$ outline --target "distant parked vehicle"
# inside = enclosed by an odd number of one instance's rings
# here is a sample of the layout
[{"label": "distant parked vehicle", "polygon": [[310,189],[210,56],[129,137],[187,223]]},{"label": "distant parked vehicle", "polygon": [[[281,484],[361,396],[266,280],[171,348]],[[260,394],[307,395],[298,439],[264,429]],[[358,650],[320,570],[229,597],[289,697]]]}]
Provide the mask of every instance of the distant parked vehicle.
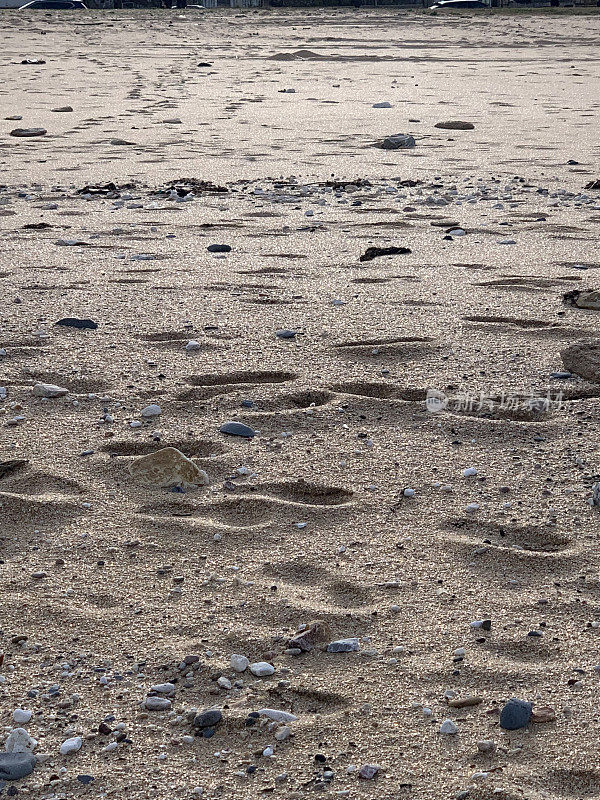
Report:
[{"label": "distant parked vehicle", "polygon": [[431,10],[443,10],[447,9],[451,10],[484,9],[490,8],[487,3],[482,2],[482,0],[440,0],[430,7]]},{"label": "distant parked vehicle", "polygon": [[31,1],[21,6],[20,5],[20,10],[68,10],[87,9],[87,6],[80,0],[31,0]]}]

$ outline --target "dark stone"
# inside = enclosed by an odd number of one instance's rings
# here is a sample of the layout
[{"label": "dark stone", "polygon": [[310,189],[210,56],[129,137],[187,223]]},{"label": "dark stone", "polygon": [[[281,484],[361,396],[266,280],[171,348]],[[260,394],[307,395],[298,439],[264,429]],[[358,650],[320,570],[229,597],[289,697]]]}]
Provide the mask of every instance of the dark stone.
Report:
[{"label": "dark stone", "polygon": [[391,247],[370,247],[360,256],[359,261],[364,262],[370,261],[379,256],[406,254],[410,254],[411,252],[410,248],[390,246]]},{"label": "dark stone", "polygon": [[200,729],[207,729],[216,727],[222,721],[222,714],[220,710],[216,709],[211,709],[200,713],[195,716],[193,722],[194,726]]},{"label": "dark stone", "polygon": [[522,700],[513,698],[506,703],[501,712],[500,719],[500,726],[506,730],[516,730],[526,727],[530,720],[532,715],[532,703]]},{"label": "dark stone", "polygon": [[276,337],[283,339],[291,339],[295,337],[297,333],[295,330],[281,329],[276,331]]},{"label": "dark stone", "polygon": [[36,757],[28,753],[0,753],[0,780],[11,781],[17,780],[30,774],[33,770],[37,762]]},{"label": "dark stone", "polygon": [[462,121],[448,121],[446,122],[440,122],[435,124],[435,128],[450,130],[473,130],[475,127],[473,123]]},{"label": "dark stone", "polygon": [[220,432],[230,435],[238,436],[246,438],[253,438],[255,435],[255,431],[250,427],[242,423],[231,421],[223,424],[220,428]]},{"label": "dark stone", "polygon": [[231,251],[231,246],[224,244],[215,244],[207,246],[207,250],[210,252],[217,253],[226,253]]},{"label": "dark stone", "polygon": [[82,774],[77,776],[76,777],[78,781],[85,785],[87,785],[93,782],[94,781],[94,777],[89,775]]},{"label": "dark stone", "polygon": [[487,619],[482,621],[481,628],[482,630],[489,631],[491,630],[491,624],[492,626],[491,620]]},{"label": "dark stone", "polygon": [[94,330],[98,328],[98,324],[90,319],[67,318],[63,318],[59,320],[54,324],[61,326],[70,327],[80,329],[94,329]]},{"label": "dark stone", "polygon": [[376,146],[382,149],[391,150],[409,148],[416,146],[415,138],[411,135],[405,134],[395,134],[390,136],[389,136],[376,144]]},{"label": "dark stone", "polygon": [[11,131],[10,135],[14,137],[25,138],[43,136],[47,133],[46,129],[40,128],[16,128]]}]

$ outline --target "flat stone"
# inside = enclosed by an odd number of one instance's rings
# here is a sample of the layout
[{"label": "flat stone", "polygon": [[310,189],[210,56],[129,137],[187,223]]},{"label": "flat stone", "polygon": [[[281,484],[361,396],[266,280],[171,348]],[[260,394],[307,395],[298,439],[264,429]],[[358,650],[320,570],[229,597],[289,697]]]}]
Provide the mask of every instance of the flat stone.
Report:
[{"label": "flat stone", "polygon": [[468,707],[472,707],[480,704],[483,702],[483,698],[478,696],[468,696],[461,698],[453,698],[448,701],[448,705],[453,708],[459,709]]},{"label": "flat stone", "polygon": [[537,724],[549,723],[556,720],[556,712],[554,708],[547,706],[541,706],[533,709],[531,717],[531,722]]},{"label": "flat stone", "polygon": [[296,634],[288,640],[287,644],[288,648],[295,649],[305,652],[309,652],[313,649],[315,645],[328,640],[330,635],[330,629],[326,622],[318,620],[310,623],[306,629]]},{"label": "flat stone", "polygon": [[70,327],[80,329],[98,329],[98,324],[90,319],[67,318],[63,318],[59,320],[54,324],[61,326]]},{"label": "flat stone", "polygon": [[193,462],[177,449],[172,447],[166,447],[155,452],[135,459],[129,466],[130,474],[137,480],[147,485],[162,488],[168,488],[176,486],[187,488],[195,486],[208,485],[209,481],[208,475]]},{"label": "flat stone", "polygon": [[38,397],[53,398],[61,397],[66,395],[70,392],[68,389],[51,384],[38,383],[33,386],[33,394]]},{"label": "flat stone", "polygon": [[475,127],[473,123],[462,121],[448,121],[436,123],[434,127],[439,129],[452,130],[473,130]]},{"label": "flat stone", "polygon": [[294,330],[285,329],[281,329],[276,331],[276,337],[283,339],[290,339],[294,338],[298,333]]},{"label": "flat stone", "polygon": [[13,713],[12,717],[14,722],[19,725],[21,725],[29,723],[33,715],[33,711],[17,708]]},{"label": "flat stone", "polygon": [[224,244],[212,244],[207,247],[207,250],[212,253],[226,253],[231,251],[231,246]]},{"label": "flat stone", "polygon": [[378,765],[366,764],[359,769],[358,773],[359,777],[363,779],[370,780],[374,778],[381,768]]},{"label": "flat stone", "polygon": [[500,726],[506,730],[516,730],[526,727],[532,716],[532,703],[522,700],[513,698],[506,703],[500,714]]},{"label": "flat stone", "polygon": [[259,714],[277,722],[284,723],[293,722],[299,718],[295,715],[286,711],[268,708],[263,708],[258,711]]},{"label": "flat stone", "polygon": [[359,650],[359,643],[358,638],[347,638],[345,639],[333,641],[328,644],[327,651],[333,653],[354,652]]},{"label": "flat stone", "polygon": [[0,753],[0,780],[9,781],[14,781],[27,776],[32,772],[37,762],[36,757],[29,753],[15,752],[7,752],[5,753]]},{"label": "flat stone", "polygon": [[141,416],[145,418],[151,418],[159,416],[162,414],[162,410],[160,406],[156,404],[151,404],[143,408],[141,412]]},{"label": "flat stone", "polygon": [[14,137],[24,138],[44,136],[47,132],[47,130],[42,128],[16,128],[11,131],[10,135]]},{"label": "flat stone", "polygon": [[220,432],[229,435],[238,436],[246,438],[253,438],[255,435],[255,431],[250,427],[242,423],[233,421],[229,421],[220,426]]},{"label": "flat stone", "polygon": [[267,662],[256,662],[249,665],[250,672],[256,676],[261,677],[269,676],[274,674],[275,670],[274,666]]},{"label": "flat stone", "polygon": [[150,691],[163,695],[173,695],[175,692],[175,685],[171,683],[163,683],[152,686]]},{"label": "flat stone", "polygon": [[67,105],[63,106],[52,109],[51,108],[52,112],[59,113],[66,113],[73,112],[73,108],[71,106]]},{"label": "flat stone", "polygon": [[377,143],[377,147],[388,150],[405,149],[415,147],[416,141],[412,135],[404,134],[395,134],[385,138],[381,141]]},{"label": "flat stone", "polygon": [[569,372],[574,373],[585,379],[593,382],[600,383],[600,339],[584,339],[576,342],[561,351],[561,356],[564,366]]},{"label": "flat stone", "polygon": [[218,709],[212,709],[201,712],[194,717],[193,724],[196,728],[202,729],[213,728],[217,726],[222,720],[222,712]]},{"label": "flat stone", "polygon": [[153,711],[166,711],[171,709],[172,705],[171,701],[167,697],[159,696],[151,696],[146,698],[145,703],[146,709]]}]

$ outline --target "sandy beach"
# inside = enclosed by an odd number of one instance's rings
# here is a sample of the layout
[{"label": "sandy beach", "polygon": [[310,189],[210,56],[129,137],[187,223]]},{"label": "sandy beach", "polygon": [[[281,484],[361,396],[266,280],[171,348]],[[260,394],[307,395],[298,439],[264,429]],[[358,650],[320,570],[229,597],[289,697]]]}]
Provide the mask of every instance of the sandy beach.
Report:
[{"label": "sandy beach", "polygon": [[[600,319],[599,283],[600,169],[600,13],[495,13],[451,15],[385,10],[1,12],[0,105],[0,749],[32,761],[28,774],[10,781],[16,763],[0,755],[0,794],[39,798],[307,798],[570,800],[600,797],[597,753],[600,730],[600,553],[598,549],[600,365],[594,350]],[[511,697],[527,703],[525,724],[507,730],[499,715]],[[414,146],[392,150],[379,145],[395,133],[413,136]]]}]

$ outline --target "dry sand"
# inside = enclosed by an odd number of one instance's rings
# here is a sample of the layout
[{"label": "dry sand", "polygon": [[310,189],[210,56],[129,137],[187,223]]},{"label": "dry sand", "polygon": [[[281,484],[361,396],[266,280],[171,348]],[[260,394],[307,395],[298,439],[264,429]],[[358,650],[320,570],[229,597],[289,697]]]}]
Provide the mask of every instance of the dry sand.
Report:
[{"label": "dry sand", "polygon": [[[384,11],[188,12],[54,14],[3,12],[0,99],[1,348],[0,461],[29,460],[0,477],[1,724],[10,732],[14,708],[28,708],[40,763],[18,786],[19,796],[151,798],[204,798],[310,797],[320,790],[342,797],[417,798],[584,798],[600,796],[598,675],[599,595],[598,510],[586,502],[597,476],[600,387],[577,378],[555,379],[565,346],[598,331],[599,312],[563,305],[562,295],[573,288],[598,287],[600,192],[582,188],[599,175],[599,16],[531,15],[440,16]],[[128,472],[133,458],[172,444],[207,472],[211,484],[180,493],[144,485]],[[512,732],[500,729],[498,711],[511,696],[555,709],[557,720]],[[180,176],[209,180],[230,190],[178,203],[154,192]],[[285,646],[300,624],[325,621],[330,632],[311,652],[290,656]],[[248,727],[246,716],[265,707],[292,712],[291,737],[279,742],[266,718]],[[190,710],[216,708],[224,715],[212,738],[191,739]],[[143,709],[150,687],[175,680],[171,712]],[[232,671],[232,653],[275,665],[271,678]],[[381,151],[372,142],[399,131],[416,136],[415,149]],[[76,194],[86,183],[136,183],[112,197]],[[218,428],[231,419],[260,431],[253,440],[224,436]],[[426,410],[426,389],[443,391],[451,402],[437,415]],[[67,396],[43,400],[31,390],[40,381],[69,389]],[[358,636],[360,652],[326,653],[323,644]],[[412,253],[358,261],[372,247],[409,247]],[[99,328],[83,331],[54,325],[62,317],[92,318]],[[536,411],[525,400],[560,392],[565,402]],[[446,691],[482,699],[464,710],[448,707]],[[8,135],[14,127],[45,127],[47,136],[23,140]],[[496,399],[479,411],[457,404],[464,393]],[[459,119],[475,124],[471,131],[438,130],[434,123]],[[80,734],[84,746],[73,755],[59,755],[60,743]],[[325,191],[332,173],[355,184]],[[370,781],[348,767],[380,766]],[[479,740],[495,740],[494,755],[477,753]],[[145,420],[139,412],[154,402],[161,416]],[[459,728],[454,736],[439,733],[447,717]],[[214,243],[232,246],[226,255],[206,251]],[[480,619],[491,619],[491,631],[469,628]],[[275,337],[282,328],[298,331],[291,340]],[[467,234],[443,238],[458,222]],[[184,656],[198,656],[195,666],[180,668]]]}]

